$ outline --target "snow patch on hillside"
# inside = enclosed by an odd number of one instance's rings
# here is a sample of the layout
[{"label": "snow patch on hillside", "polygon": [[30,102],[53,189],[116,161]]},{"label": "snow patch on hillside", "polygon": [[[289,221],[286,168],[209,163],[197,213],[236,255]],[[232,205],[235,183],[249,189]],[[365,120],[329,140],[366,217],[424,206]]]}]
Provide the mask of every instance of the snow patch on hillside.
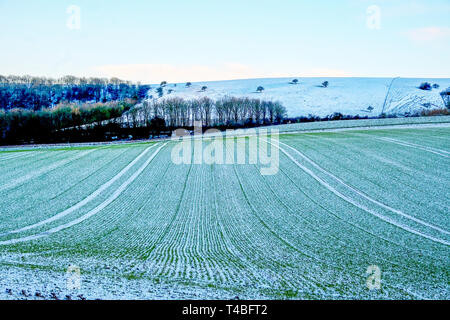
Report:
[{"label": "snow patch on hillside", "polygon": [[[310,114],[318,116],[325,116],[335,112],[339,112],[347,115],[376,116],[381,113],[392,78],[298,78],[299,84],[290,83],[294,78],[267,78],[263,79],[236,80],[193,83],[191,87],[186,87],[185,83],[169,84],[164,87],[164,94],[163,98],[168,97],[197,98],[207,96],[214,99],[218,99],[224,96],[232,96],[258,98],[269,100],[278,100],[286,107],[289,117],[306,116]],[[386,102],[385,112],[400,115],[426,109],[444,108],[443,102],[439,93],[450,85],[450,78],[442,79],[399,78],[394,81]],[[417,89],[422,82],[428,82],[432,84],[438,84],[440,88],[427,91]],[[148,93],[154,98],[158,97],[156,90],[157,86],[152,86],[152,90]],[[325,88],[320,85],[325,81],[329,81],[329,87]],[[264,91],[260,93],[256,92],[259,86],[263,87]],[[204,86],[208,86],[205,91],[200,90]]]}]

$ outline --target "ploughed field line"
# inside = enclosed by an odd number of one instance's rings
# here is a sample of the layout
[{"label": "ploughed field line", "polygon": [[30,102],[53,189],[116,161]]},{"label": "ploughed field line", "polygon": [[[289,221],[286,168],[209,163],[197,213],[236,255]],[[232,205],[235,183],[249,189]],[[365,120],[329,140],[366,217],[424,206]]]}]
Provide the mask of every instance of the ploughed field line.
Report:
[{"label": "ploughed field line", "polygon": [[65,159],[55,162],[37,170],[24,175],[12,180],[5,183],[0,186],[0,192],[9,189],[16,187],[26,182],[31,179],[36,178],[70,163],[79,159],[95,151],[95,149],[87,150],[88,151],[77,152],[69,157]]},{"label": "ploughed field line", "polygon": [[[450,175],[447,170],[443,170],[449,162],[439,156],[414,149],[401,147],[394,144],[386,144],[376,139],[372,139],[368,136],[360,137],[353,134],[340,134],[333,137],[309,136],[305,139],[291,139],[288,143],[298,149],[309,158],[339,177],[341,181],[374,199],[393,209],[406,213],[411,217],[402,216],[402,219],[418,221],[418,226],[423,229],[426,224],[434,225],[443,230],[448,232],[450,222],[447,218],[450,202],[446,197],[441,196],[447,192]],[[327,181],[337,186],[342,185],[333,179]],[[396,211],[387,210],[389,214]],[[330,176],[323,176],[328,179]],[[362,200],[367,201],[363,196]]]},{"label": "ploughed field line", "polygon": [[[291,284],[292,288],[304,286],[309,282],[316,290],[310,288],[305,291],[312,293],[322,286],[329,286],[328,293],[333,292],[332,287],[337,277],[343,277],[348,285],[357,288],[359,282],[363,282],[364,273],[360,266],[370,265],[371,261],[383,262],[383,271],[391,270],[401,277],[404,287],[387,282],[386,286],[393,290],[402,292],[408,283],[416,280],[410,276],[420,274],[425,277],[426,273],[416,268],[416,263],[405,265],[403,261],[396,261],[400,252],[406,252],[402,247],[394,254],[395,259],[390,260],[387,253],[393,249],[383,248],[386,241],[382,241],[375,235],[363,232],[355,232],[355,228],[345,231],[341,221],[334,221],[333,217],[324,217],[324,223],[319,222],[319,205],[309,211],[305,203],[309,200],[305,199],[298,200],[302,204],[298,206],[290,201],[289,207],[283,209],[277,202],[272,200],[276,195],[267,190],[265,182],[255,181],[255,179],[266,180],[259,175],[258,170],[236,169],[242,188],[243,193],[247,195],[246,199],[253,199],[248,202],[253,214],[268,232],[264,238],[271,239],[270,242],[275,244],[277,249],[271,255],[266,251],[266,257],[275,257],[278,262],[282,261],[288,265],[296,265],[291,269],[286,266],[283,272],[284,280]],[[332,222],[333,227],[340,231],[335,237],[330,236],[333,230],[323,224]],[[277,186],[281,193],[287,193],[292,186],[284,188],[289,183],[284,183]],[[379,251],[371,248],[370,241],[374,244],[376,248],[381,247]],[[344,254],[353,256],[351,260],[345,258]],[[309,270],[303,276],[300,271]],[[301,193],[303,186],[295,192]],[[370,244],[364,249],[363,244]],[[324,213],[330,215],[334,213]],[[388,243],[391,248],[392,243]]]},{"label": "ploughed field line", "polygon": [[376,138],[378,139],[389,142],[404,146],[408,146],[409,147],[418,149],[433,153],[447,158],[450,158],[450,152],[445,151],[445,150],[428,147],[416,144],[406,142],[397,140],[392,138],[380,137],[381,138]]},{"label": "ploughed field line", "polygon": [[[428,205],[420,199],[414,202],[414,195],[422,196],[433,188],[443,191],[447,189],[446,171],[438,166],[439,162],[448,163],[443,147],[412,147],[410,142],[400,144],[378,139],[380,132],[376,134],[367,131],[364,138],[356,132],[290,135],[280,138],[280,172],[273,176],[260,176],[260,165],[174,165],[170,158],[172,143],[153,145],[147,148],[123,147],[137,153],[128,162],[116,167],[93,187],[88,183],[97,170],[91,170],[78,180],[65,184],[61,191],[56,186],[48,203],[55,197],[61,201],[70,196],[68,190],[86,184],[86,192],[71,199],[68,206],[44,213],[33,212],[33,220],[19,219],[0,234],[0,253],[38,252],[25,258],[54,266],[74,258],[90,272],[104,275],[95,266],[107,264],[113,267],[114,275],[144,280],[165,279],[170,286],[179,283],[197,288],[214,288],[231,292],[264,293],[282,296],[293,293],[298,297],[308,298],[361,297],[396,298],[448,297],[448,272],[449,234],[446,201],[431,193]],[[383,272],[383,291],[370,293],[365,286],[367,265],[378,264]],[[45,184],[45,179],[57,180],[58,175],[46,173],[31,178],[16,187],[3,190],[26,190],[27,184],[43,179],[43,190],[51,188]],[[410,197],[399,191],[399,195],[389,195],[399,185],[413,193]],[[35,175],[53,164],[46,163],[30,173]],[[391,131],[383,137],[405,141]],[[425,181],[414,181],[414,168]],[[54,164],[67,160],[67,155],[61,154]],[[69,170],[75,166],[70,162],[60,167]],[[420,207],[425,211],[437,208],[433,213],[419,213]],[[248,153],[244,145],[237,143],[240,150]],[[101,163],[106,167],[116,156]],[[27,214],[15,208],[22,218]],[[14,216],[8,213],[7,220],[14,220]],[[344,160],[354,153],[355,159]],[[94,158],[95,152],[85,156]],[[386,174],[382,168],[391,168]],[[384,154],[383,149],[393,153]]]},{"label": "ploughed field line", "polygon": [[[58,210],[57,205],[58,202],[64,202],[63,207],[67,207],[67,194],[77,193],[77,188],[84,184],[91,185],[91,181],[102,181],[102,176],[108,171],[116,165],[120,165],[120,160],[124,158],[125,149],[119,151],[105,150],[101,153],[96,153],[95,157],[91,157],[83,161],[79,161],[74,165],[53,175],[48,176],[48,182],[51,186],[45,189],[41,189],[41,184],[37,181],[27,184],[25,191],[17,188],[13,193],[8,193],[8,197],[3,197],[0,201],[0,205],[7,211],[13,213],[17,219],[16,223],[22,225],[20,221],[19,216],[26,220],[36,212],[41,213],[41,220],[49,209],[49,200],[53,204],[51,210]],[[6,222],[7,218],[3,217],[2,222]],[[15,198],[15,202],[11,203],[11,198]],[[96,166],[91,166],[92,163],[96,163]],[[9,228],[3,224],[6,230]]]},{"label": "ploughed field line", "polygon": [[37,151],[31,155],[27,157],[16,159],[13,161],[2,161],[0,168],[0,173],[4,179],[3,181],[11,181],[18,177],[20,177],[31,173],[31,172],[39,170],[56,162],[67,157],[69,154],[65,151],[55,151],[51,152],[47,151]]},{"label": "ploughed field line", "polygon": [[[395,237],[389,236],[387,239],[382,237],[378,238],[383,241],[374,242],[373,246],[368,246],[367,249],[360,249],[368,253],[376,251],[377,247],[381,247],[380,254],[376,260],[380,262],[391,256],[393,260],[382,263],[385,269],[390,269],[394,269],[397,275],[402,274],[402,278],[396,280],[394,283],[399,283],[404,282],[405,286],[401,289],[408,287],[408,281],[417,281],[416,275],[420,274],[424,277],[424,272],[419,270],[415,270],[416,266],[425,265],[423,270],[430,270],[430,266],[425,266],[429,262],[419,261],[407,261],[412,259],[410,255],[413,251],[417,251],[416,246],[412,247],[407,243],[402,244],[396,240],[397,234],[394,229]],[[348,202],[365,213],[369,212],[379,218],[385,223],[387,218],[370,209],[365,206],[362,206],[352,199],[344,196],[337,192],[337,196]],[[406,226],[400,225],[395,221],[390,220],[390,223],[397,227],[401,227],[404,230],[417,234],[418,232]],[[348,210],[352,216],[356,211],[350,209],[339,209],[334,208],[333,210],[340,216],[347,210]],[[371,228],[364,230],[364,228],[361,230],[367,233],[376,232],[372,235],[378,237],[376,228]],[[338,249],[340,250],[335,253],[341,254],[345,252],[345,254],[351,253],[348,249],[341,251],[343,246],[339,244]],[[429,252],[429,248],[419,248],[419,255],[426,254]],[[323,182],[322,186],[326,189],[335,191],[335,189]],[[358,259],[354,257],[359,258],[365,254],[361,254],[354,256],[351,262],[356,262]],[[389,250],[383,249],[385,242],[389,242]],[[367,242],[367,240],[361,240],[356,247],[360,247],[362,244]],[[354,234],[354,230],[350,230],[356,240],[360,234]],[[291,160],[297,165],[300,163],[291,157]],[[432,239],[437,241],[440,243],[445,242],[441,239]],[[439,270],[439,265],[442,261],[437,261],[436,265]],[[357,223],[352,226],[359,228],[361,227]],[[340,236],[341,238],[347,233],[341,232]],[[333,259],[333,262],[339,261],[339,257]],[[398,250],[396,248],[392,248],[392,244],[399,247]],[[400,257],[405,254],[405,258],[403,261]],[[427,235],[422,235],[420,236],[424,236],[428,239],[431,238]],[[351,269],[347,269],[347,273],[351,273]],[[436,257],[427,257],[432,260]],[[399,271],[399,269],[406,269],[403,271]],[[349,267],[348,260],[346,267]],[[413,280],[409,279],[414,275]],[[393,238],[393,242],[388,238]],[[308,170],[305,171],[310,174]],[[392,265],[397,266],[393,268]]]},{"label": "ploughed field line", "polygon": [[[310,196],[310,183],[302,183],[303,179],[291,178],[292,174],[286,173],[284,169],[280,169],[283,174],[295,187],[289,186],[289,182],[276,183],[275,188],[271,188],[274,194],[279,190],[278,197],[282,198],[286,193],[296,193],[295,199],[299,201],[294,204],[291,196],[287,202],[292,209],[285,213],[275,210],[280,213],[278,217],[272,217],[270,224],[276,225],[279,232],[299,243],[300,248],[307,251],[311,255],[316,255],[316,259],[322,259],[329,262],[337,271],[337,275],[348,274],[354,279],[361,279],[361,267],[375,261],[386,271],[396,273],[406,285],[415,279],[410,276],[419,274],[426,277],[428,273],[419,268],[425,264],[419,259],[411,262],[411,257],[418,257],[417,253],[409,247],[403,247],[396,242],[383,237],[370,228],[365,228],[344,218],[340,214],[329,209],[320,198]],[[429,259],[424,268],[430,270]],[[337,211],[335,205],[329,207]],[[353,259],[347,259],[346,255],[350,255]],[[287,186],[281,189],[279,185]],[[303,194],[306,198],[298,196]],[[281,217],[287,217],[281,221]],[[389,285],[395,288],[399,286]],[[399,291],[404,290],[400,286]],[[292,211],[292,215],[287,214]],[[415,293],[410,295],[414,297]]]},{"label": "ploughed field line", "polygon": [[[2,209],[0,233],[6,232],[39,222],[48,218],[76,204],[92,193],[104,183],[109,180],[146,148],[140,147],[128,149],[105,149],[99,150],[64,167],[46,174],[36,179],[32,179],[18,187],[1,193],[0,205]],[[34,162],[30,161],[27,166],[32,167]],[[87,205],[96,205],[94,201]],[[97,200],[102,200],[103,195]]]},{"label": "ploughed field line", "polygon": [[23,159],[34,155],[34,152],[14,152],[16,153],[8,154],[2,154],[0,157],[0,163],[4,161],[13,160]]},{"label": "ploughed field line", "polygon": [[32,229],[36,228],[49,223],[60,219],[64,217],[82,207],[91,201],[96,198],[127,172],[153,147],[156,145],[153,145],[146,149],[137,157],[129,164],[116,175],[111,179],[103,185],[81,201],[65,210],[47,219],[41,221],[37,223],[4,233],[0,235],[1,236],[17,233],[23,232]]},{"label": "ploughed field line", "polygon": [[[303,159],[309,163],[315,168],[341,184],[355,193],[367,200],[380,207],[413,221],[417,223],[435,230],[446,235],[450,235],[450,232],[440,227],[431,224],[407,214],[397,209],[391,207],[383,203],[372,198],[366,194],[355,188],[349,185],[339,178],[328,171],[324,169],[307,157],[302,153],[296,149],[282,142],[280,144],[295,152],[297,154]],[[448,242],[443,242],[448,245]],[[280,148],[281,150],[285,150]]]},{"label": "ploughed field line", "polygon": [[[328,190],[347,202],[377,217],[386,222],[404,230],[435,242],[450,246],[450,242],[448,240],[435,237],[418,231],[404,224],[402,224],[388,217],[383,215],[368,207],[359,203],[353,199],[343,194],[337,190],[335,188],[319,177],[312,171],[300,163],[290,154],[284,148],[280,147],[280,150],[299,167],[307,173]],[[341,180],[330,173],[325,171],[328,175],[359,195],[363,196],[366,199],[375,204],[421,224],[434,229],[442,233],[449,234],[449,232],[440,228],[427,223],[419,219],[417,219],[398,210],[385,205],[369,197],[363,193],[346,184]],[[292,148],[293,150],[298,151]]]},{"label": "ploughed field line", "polygon": [[[0,240],[0,245],[14,244],[16,243],[34,240],[41,238],[68,228],[82,222],[101,211],[118,198],[123,191],[141,174],[159,152],[168,143],[165,143],[157,149],[133,175],[126,181],[106,200],[86,214],[65,224],[63,224],[40,233],[24,237],[1,241]],[[146,149],[127,166],[120,172],[110,180],[94,192],[84,199],[73,206],[47,219],[41,221],[37,223],[1,234],[0,236],[6,236],[12,234],[24,232],[58,220],[70,214],[88,203],[97,197],[108,188],[128,171],[143,157],[148,153],[150,149],[158,145],[152,145]]]}]

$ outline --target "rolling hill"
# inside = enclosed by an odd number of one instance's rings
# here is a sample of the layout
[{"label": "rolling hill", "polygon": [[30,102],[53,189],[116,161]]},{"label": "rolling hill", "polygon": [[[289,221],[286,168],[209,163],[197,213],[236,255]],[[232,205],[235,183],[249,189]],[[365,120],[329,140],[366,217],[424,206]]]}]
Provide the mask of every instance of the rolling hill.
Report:
[{"label": "rolling hill", "polygon": [[[267,78],[263,79],[238,80],[192,83],[192,87],[186,87],[185,83],[169,84],[164,88],[164,97],[176,96],[186,98],[195,98],[206,96],[216,99],[227,95],[232,96],[243,96],[263,98],[269,100],[278,100],[286,107],[289,117],[306,116],[310,114],[318,116],[325,116],[335,112],[339,112],[347,115],[376,116],[381,113],[389,86],[393,78],[298,78],[298,84],[291,84],[292,78]],[[443,108],[443,103],[439,93],[450,85],[450,79],[400,78],[394,81],[386,102],[386,113],[402,114],[409,113],[424,109]],[[432,84],[438,84],[439,88],[426,91],[417,88],[424,82]],[[157,97],[156,89],[154,85],[149,95]],[[325,81],[329,81],[329,85],[326,89],[320,86]],[[260,93],[255,91],[261,85],[265,90]],[[200,90],[204,86],[208,86],[205,91]],[[367,109],[370,107],[374,108],[371,112]]]}]

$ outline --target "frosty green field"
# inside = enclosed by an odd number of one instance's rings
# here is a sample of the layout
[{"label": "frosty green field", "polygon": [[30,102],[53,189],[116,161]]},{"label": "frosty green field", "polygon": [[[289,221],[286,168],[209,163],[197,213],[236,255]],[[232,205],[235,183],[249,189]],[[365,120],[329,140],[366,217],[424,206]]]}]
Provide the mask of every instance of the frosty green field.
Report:
[{"label": "frosty green field", "polygon": [[[331,132],[290,133],[279,136],[279,171],[276,175],[262,176],[258,165],[242,164],[225,165],[189,164],[176,165],[170,159],[174,141],[151,143],[29,150],[0,153],[0,298],[41,298],[64,297],[154,299],[197,299],[264,298],[275,299],[450,299],[450,169],[450,126],[437,124],[424,127],[385,128]],[[77,289],[67,287],[69,265],[80,269],[81,287]],[[374,288],[367,285],[373,275],[367,268],[380,270],[381,288]],[[245,142],[245,136],[235,139]]]}]

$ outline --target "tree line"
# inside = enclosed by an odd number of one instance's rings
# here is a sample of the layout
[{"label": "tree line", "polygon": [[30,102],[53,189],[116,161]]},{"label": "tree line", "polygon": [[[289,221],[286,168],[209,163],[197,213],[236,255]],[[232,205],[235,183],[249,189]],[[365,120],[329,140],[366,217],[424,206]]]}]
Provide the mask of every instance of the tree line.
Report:
[{"label": "tree line", "polygon": [[67,76],[57,79],[41,77],[23,76],[4,76],[0,75],[0,109],[9,110],[20,108],[24,109],[37,111],[46,108],[52,108],[63,102],[100,103],[105,103],[111,101],[122,101],[126,99],[142,100],[147,97],[148,91],[152,88],[148,85],[134,84],[130,81],[126,81],[115,78],[108,79],[104,78],[80,78],[72,76]]},{"label": "tree line", "polygon": [[62,103],[55,107],[38,110],[38,111],[20,108],[13,109],[8,111],[0,110],[0,144],[46,143],[66,142],[97,141],[101,141],[105,139],[105,134],[109,131],[116,132],[120,131],[122,115],[136,104],[136,100],[126,99],[123,101],[118,101],[103,103],[86,104],[68,103]]},{"label": "tree line", "polygon": [[223,97],[217,100],[206,97],[195,99],[185,99],[178,97],[170,97],[170,98],[147,100],[142,103],[139,107],[134,108],[127,113],[127,122],[134,127],[146,127],[150,125],[152,119],[158,118],[163,120],[168,128],[189,127],[193,127],[195,121],[200,121],[205,128],[212,127],[246,127],[275,124],[280,123],[286,117],[286,109],[279,101],[269,101],[244,97]]},{"label": "tree line", "polygon": [[20,108],[9,110],[0,110],[0,144],[48,143],[69,142],[108,141],[118,139],[145,139],[162,135],[170,135],[172,130],[182,127],[188,129],[193,127],[195,121],[200,121],[205,130],[212,127],[220,129],[251,127],[281,123],[286,115],[286,111],[281,103],[256,99],[230,97],[226,97],[216,100],[205,97],[198,99],[187,100],[175,97],[170,98],[146,100],[138,105],[136,100],[127,99],[113,102],[84,104],[74,103],[61,103],[52,108],[45,108],[37,111]]}]

